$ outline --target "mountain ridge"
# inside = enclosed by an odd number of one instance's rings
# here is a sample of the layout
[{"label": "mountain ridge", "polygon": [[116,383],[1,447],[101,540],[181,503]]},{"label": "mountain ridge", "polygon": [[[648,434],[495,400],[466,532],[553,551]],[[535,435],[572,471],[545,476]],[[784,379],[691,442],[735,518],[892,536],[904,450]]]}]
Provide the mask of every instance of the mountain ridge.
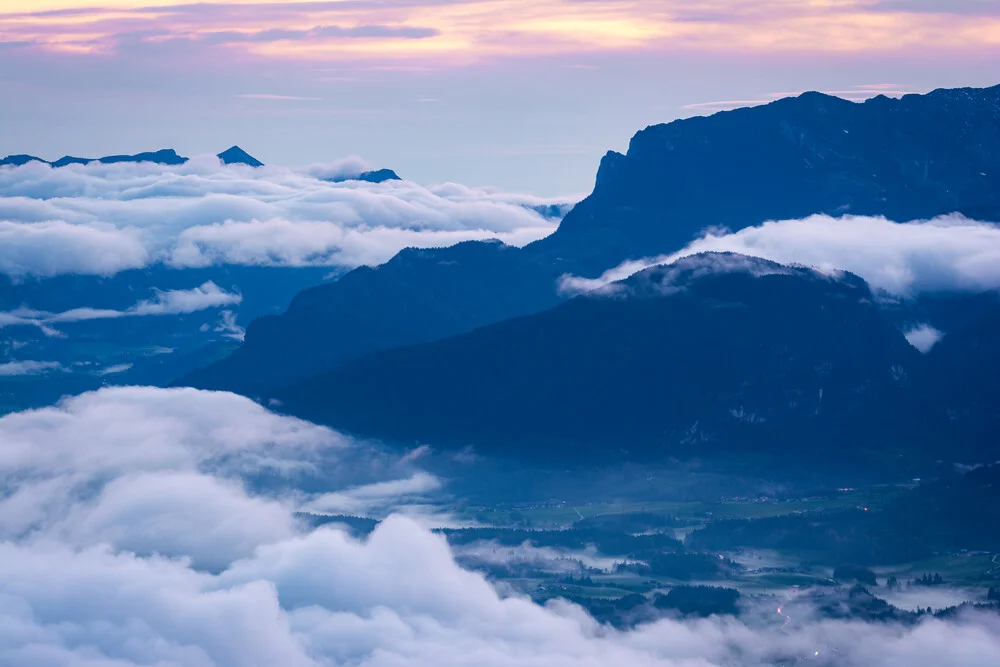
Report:
[{"label": "mountain ridge", "polygon": [[616,284],[621,288],[580,296],[545,311],[496,323],[447,339],[378,352],[274,394],[283,411],[367,437],[410,446],[420,442],[457,450],[469,445],[486,454],[535,461],[661,461],[668,458],[741,459],[857,465],[868,458],[908,451],[913,434],[890,417],[901,409],[911,414],[923,400],[920,381],[925,359],[879,309],[866,282],[851,274],[830,275],[732,254],[706,253],[648,269]]},{"label": "mountain ridge", "polygon": [[[129,155],[111,155],[98,158],[84,158],[67,155],[53,161],[48,161],[33,155],[24,154],[10,155],[0,160],[0,166],[22,166],[31,162],[37,162],[49,165],[54,168],[59,168],[75,164],[83,164],[98,163],[105,164],[150,162],[167,165],[179,165],[187,163],[190,159],[180,155],[173,149],[160,149]],[[244,164],[255,167],[265,166],[261,162],[237,146],[233,146],[216,156],[225,164]]]},{"label": "mountain ridge", "polygon": [[813,91],[759,105],[648,126],[634,135],[625,154],[609,151],[601,161],[593,193],[571,211],[554,234],[526,247],[528,252],[574,264],[574,272],[592,277],[625,259],[669,253],[687,244],[709,228],[741,229],[771,220],[798,219],[819,213],[833,215],[882,215],[899,223],[957,212],[975,219],[1000,221],[1000,104],[1000,85],[982,89],[939,89],[925,95],[907,95],[897,99],[881,96],[859,103]]},{"label": "mountain ridge", "polygon": [[[567,214],[554,234],[515,251],[519,260],[492,267],[502,273],[478,299],[500,299],[489,322],[479,314],[465,318],[460,307],[441,307],[450,314],[435,327],[425,327],[420,335],[397,334],[399,315],[394,310],[432,302],[469,303],[468,289],[479,283],[466,279],[465,268],[474,274],[471,262],[454,271],[451,283],[433,283],[433,292],[419,293],[424,275],[436,261],[406,263],[397,278],[414,286],[406,304],[387,299],[382,318],[359,305],[344,308],[335,337],[352,354],[318,355],[311,351],[296,353],[305,340],[321,341],[329,335],[330,320],[302,311],[268,319],[268,337],[258,336],[263,327],[249,327],[245,347],[255,349],[178,380],[182,384],[267,395],[282,385],[263,381],[249,390],[244,381],[261,367],[286,369],[281,382],[291,384],[389,346],[423,343],[432,330],[440,338],[466,333],[475,328],[530,313],[542,300],[552,306],[564,297],[543,281],[566,274],[592,278],[624,261],[677,251],[707,228],[722,225],[734,230],[771,219],[790,219],[825,212],[835,216],[858,212],[917,220],[955,211],[1000,220],[1000,86],[987,89],[943,90],[896,99],[881,96],[860,104],[819,93],[809,93],[764,105],[653,125],[635,134],[626,154],[607,152],[596,175],[594,191]],[[378,274],[366,268],[346,274],[344,285],[330,284],[319,294],[357,304]],[[530,285],[515,273],[533,275]],[[359,296],[336,296],[342,290]],[[356,327],[352,312],[364,323]]]},{"label": "mountain ridge", "polygon": [[[224,389],[255,396],[273,388],[296,381],[315,372],[381,349],[446,336],[452,332],[547,308],[560,300],[556,290],[556,275],[525,259],[517,249],[497,241],[483,242],[469,241],[446,248],[430,249],[406,248],[380,267],[362,267],[347,273],[337,281],[303,291],[295,297],[283,315],[256,320],[248,327],[245,343],[233,356],[174,382],[209,389]],[[449,300],[439,299],[437,295],[449,289]]]}]

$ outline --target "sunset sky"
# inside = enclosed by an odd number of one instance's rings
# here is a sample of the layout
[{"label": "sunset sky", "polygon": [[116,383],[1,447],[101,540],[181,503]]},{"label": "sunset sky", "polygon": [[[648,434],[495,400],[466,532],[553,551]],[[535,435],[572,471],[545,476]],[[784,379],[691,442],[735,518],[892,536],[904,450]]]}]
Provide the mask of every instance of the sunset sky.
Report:
[{"label": "sunset sky", "polygon": [[187,155],[218,152],[235,142],[266,162],[300,165],[357,154],[420,182],[456,181],[550,194],[589,191],[600,154],[609,149],[624,150],[631,135],[645,125],[818,89],[854,99],[946,87],[1000,84],[1000,0],[334,0],[287,2],[227,1],[199,3],[170,0],[0,0],[0,154],[27,152],[53,159],[66,153],[86,156],[172,147]]}]

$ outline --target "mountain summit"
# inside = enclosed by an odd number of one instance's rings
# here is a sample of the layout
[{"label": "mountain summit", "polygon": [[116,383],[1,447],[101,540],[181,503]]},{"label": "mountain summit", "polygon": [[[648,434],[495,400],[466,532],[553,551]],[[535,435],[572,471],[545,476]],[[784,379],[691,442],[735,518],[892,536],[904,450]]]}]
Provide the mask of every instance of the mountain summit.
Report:
[{"label": "mountain summit", "polygon": [[238,146],[234,145],[216,156],[225,164],[241,164],[248,165],[252,167],[263,167],[264,163],[256,159]]},{"label": "mountain summit", "polygon": [[1000,88],[940,90],[924,95],[907,95],[897,99],[879,96],[860,104],[814,91],[768,104],[650,126],[634,135],[626,154],[610,152],[602,160],[593,193],[570,212],[554,234],[529,246],[528,252],[575,263],[574,272],[593,276],[627,258],[665,254],[679,249],[712,227],[736,230],[773,220],[799,219],[815,214],[884,216],[899,223],[957,212],[978,220],[1000,221]]}]

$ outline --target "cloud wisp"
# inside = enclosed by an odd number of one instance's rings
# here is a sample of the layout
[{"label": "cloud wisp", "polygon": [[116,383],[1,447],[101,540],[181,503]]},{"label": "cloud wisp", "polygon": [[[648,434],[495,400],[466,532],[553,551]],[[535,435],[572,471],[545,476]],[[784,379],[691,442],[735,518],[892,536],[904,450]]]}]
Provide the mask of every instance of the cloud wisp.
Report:
[{"label": "cloud wisp", "polygon": [[12,361],[0,364],[0,377],[43,375],[64,369],[59,362],[26,360],[24,361]]},{"label": "cloud wisp", "polygon": [[[243,300],[241,294],[228,292],[209,280],[200,286],[187,290],[154,290],[154,298],[142,300],[125,310],[103,309],[83,307],[57,313],[21,308],[7,312],[0,312],[0,328],[7,326],[35,326],[48,336],[58,336],[62,335],[53,325],[69,323],[130,317],[162,316],[187,314],[209,309],[237,305]],[[223,315],[223,330],[230,331]],[[235,319],[228,324],[235,328]]]},{"label": "cloud wisp", "polygon": [[[269,412],[248,399],[224,393],[127,387],[103,390],[63,401],[58,406],[0,417],[0,519],[1,663],[13,665],[54,664],[77,667],[101,664],[237,667],[246,665],[411,667],[441,665],[589,667],[610,664],[672,667],[775,664],[823,654],[820,664],[986,667],[1000,650],[1000,618],[971,612],[949,621],[928,619],[915,626],[815,620],[804,614],[789,628],[777,622],[752,628],[734,619],[660,620],[625,632],[599,625],[580,608],[558,600],[543,606],[495,588],[483,576],[460,567],[444,538],[406,517],[391,516],[363,541],[334,525],[310,530],[295,515],[304,493],[295,490],[303,478],[347,466],[363,445],[324,428]],[[354,497],[422,493],[431,485],[413,473],[403,477],[384,477],[382,487],[355,486]]]},{"label": "cloud wisp", "polygon": [[404,180],[375,184],[356,181],[328,182],[361,173],[367,166],[360,157],[298,171],[279,167],[224,167],[214,158],[197,158],[177,167],[152,164],[76,165],[55,169],[39,163],[0,169],[0,272],[14,277],[59,275],[69,273],[107,275],[160,262],[176,268],[201,267],[217,264],[300,266],[319,265],[354,266],[383,263],[402,248],[442,246],[466,240],[496,238],[520,246],[553,232],[557,221],[552,212],[563,213],[571,203],[565,198],[544,198],[452,184],[424,187]]},{"label": "cloud wisp", "polygon": [[923,353],[929,352],[942,338],[944,334],[928,324],[922,324],[905,332],[904,336],[909,343],[918,350]]},{"label": "cloud wisp", "polygon": [[949,290],[976,291],[1000,288],[1000,227],[955,216],[946,216],[929,221],[901,224],[881,218],[846,216],[840,219],[817,214],[806,219],[770,222],[733,233],[711,232],[674,254],[628,261],[594,279],[564,275],[559,285],[566,294],[579,294],[606,286],[652,266],[672,263],[683,257],[704,252],[731,252],[758,257],[780,263],[810,266],[824,272],[849,271],[862,277],[874,287],[905,296],[927,291]]}]

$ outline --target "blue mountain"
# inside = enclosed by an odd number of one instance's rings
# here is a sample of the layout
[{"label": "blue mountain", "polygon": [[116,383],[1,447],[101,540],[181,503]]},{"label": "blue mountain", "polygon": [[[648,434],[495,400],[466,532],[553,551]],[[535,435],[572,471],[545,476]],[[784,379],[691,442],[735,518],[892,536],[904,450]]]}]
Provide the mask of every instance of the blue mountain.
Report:
[{"label": "blue mountain", "polygon": [[560,302],[554,286],[558,276],[548,268],[526,258],[518,249],[496,242],[468,242],[441,249],[405,249],[381,267],[361,267],[332,282],[298,293],[285,313],[253,321],[248,329],[246,343],[230,357],[183,377],[176,383],[206,388],[231,390],[250,395],[259,395],[378,350],[446,337],[452,333],[502,320],[514,313],[540,312]]},{"label": "blue mountain", "polygon": [[427,443],[460,449],[472,443],[480,453],[544,463],[683,460],[720,457],[758,466],[821,465],[841,468],[888,460],[899,452],[928,459],[969,450],[955,440],[916,438],[918,423],[943,436],[933,412],[923,409],[923,374],[928,362],[880,310],[866,282],[849,274],[834,279],[814,271],[731,254],[704,254],[645,271],[599,292],[579,297],[544,312],[500,322],[452,338],[379,352],[275,393],[285,411],[359,435],[402,444]]},{"label": "blue mountain", "polygon": [[[106,164],[151,162],[168,165],[179,165],[187,162],[189,158],[181,156],[173,149],[162,149],[157,151],[139,153],[132,155],[114,155],[97,158],[82,158],[68,155],[51,162],[31,155],[12,155],[0,160],[0,166],[20,166],[35,161],[47,164],[57,168],[75,164],[86,164],[97,162]],[[256,167],[263,166],[263,163],[247,153],[236,145],[217,155],[225,164],[244,164]]]},{"label": "blue mountain", "polygon": [[248,165],[252,167],[260,167],[265,165],[239,147],[234,145],[216,156],[225,164],[241,164]]},{"label": "blue mountain", "polygon": [[595,275],[629,257],[649,256],[675,251],[713,226],[736,230],[772,220],[795,219],[819,213],[833,215],[880,215],[901,222],[958,212],[974,219],[1000,221],[1000,86],[984,89],[952,89],[894,99],[880,95],[860,104],[814,91],[764,105],[651,126],[634,135],[626,154],[610,152],[602,159],[593,193],[569,213],[555,234],[533,244],[528,253],[572,266],[576,274]]},{"label": "blue mountain", "polygon": [[[815,213],[884,215],[903,222],[957,211],[979,219],[1000,221],[1000,85],[996,88],[943,90],[895,99],[879,97],[860,104],[818,93],[808,93],[761,106],[652,126],[635,135],[626,154],[610,153],[601,161],[593,193],[568,213],[554,234],[521,250],[505,249],[502,262],[481,260],[498,254],[496,248],[465,244],[452,250],[406,251],[379,269],[361,268],[294,305],[286,314],[249,327],[244,347],[234,356],[178,382],[262,395],[379,350],[465,333],[483,325],[531,313],[560,301],[555,279],[566,272],[593,277],[627,259],[675,252],[709,227],[723,225],[734,230],[773,219],[801,218]],[[388,293],[383,282],[389,274],[398,289]],[[493,272],[487,281],[480,273]]]}]

